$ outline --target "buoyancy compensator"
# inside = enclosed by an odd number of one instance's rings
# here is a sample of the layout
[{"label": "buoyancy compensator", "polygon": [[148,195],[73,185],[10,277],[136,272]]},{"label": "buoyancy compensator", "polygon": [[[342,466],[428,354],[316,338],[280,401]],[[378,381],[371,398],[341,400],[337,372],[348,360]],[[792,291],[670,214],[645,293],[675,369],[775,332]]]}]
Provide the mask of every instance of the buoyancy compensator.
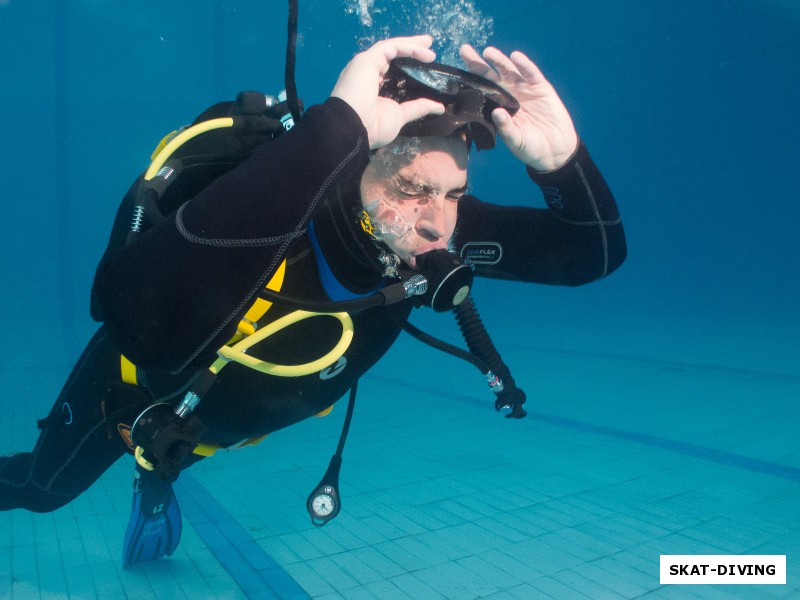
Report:
[{"label": "buoyancy compensator", "polygon": [[[302,115],[294,83],[295,46],[297,19],[297,0],[290,0],[288,40],[286,58],[286,92],[275,97],[255,92],[241,92],[235,102],[217,104],[200,115],[192,125],[167,136],[154,154],[153,163],[137,183],[128,203],[131,224],[127,239],[110,244],[108,252],[112,252],[156,223],[217,178],[243,161],[257,146],[289,129]],[[268,287],[260,292],[261,298],[293,308],[308,315],[327,314],[342,315],[343,339],[347,336],[347,314],[410,299],[420,306],[428,306],[439,312],[454,311],[469,352],[428,336],[409,323],[404,329],[417,339],[472,363],[482,371],[496,396],[495,410],[508,410],[507,418],[524,418],[525,393],[516,387],[513,377],[494,346],[479,316],[470,292],[473,277],[472,269],[447,250],[436,250],[418,258],[420,271],[402,271],[400,280],[365,298],[347,301],[321,302],[289,297]],[[236,360],[226,346],[219,351],[220,358],[200,375],[177,407],[161,404],[152,405],[140,415],[131,432],[137,451],[137,460],[145,468],[154,469],[160,477],[171,480],[177,477],[183,460],[197,445],[196,439],[203,428],[192,412],[212,384],[219,370],[230,360]],[[315,525],[324,525],[339,513],[341,505],[338,484],[342,453],[351,422],[356,394],[357,383],[351,391],[339,444],[324,477],[308,498],[307,508]]]}]

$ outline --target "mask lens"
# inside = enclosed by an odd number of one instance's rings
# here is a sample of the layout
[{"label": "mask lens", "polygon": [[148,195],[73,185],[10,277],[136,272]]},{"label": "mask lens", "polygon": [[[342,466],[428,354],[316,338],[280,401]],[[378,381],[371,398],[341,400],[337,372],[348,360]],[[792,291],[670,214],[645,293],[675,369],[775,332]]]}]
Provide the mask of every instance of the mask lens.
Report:
[{"label": "mask lens", "polygon": [[[406,89],[409,94],[408,99],[412,99],[411,94],[415,97],[427,97],[423,90],[428,89],[428,96],[437,99],[437,94],[453,97],[457,96],[464,90],[479,90],[491,106],[489,111],[500,106],[513,115],[519,108],[519,103],[513,96],[501,87],[488,79],[467,71],[438,63],[426,63],[410,58],[399,58],[391,62],[400,72],[402,76],[415,82],[414,90]],[[398,87],[404,87],[398,82]]]},{"label": "mask lens", "polygon": [[456,96],[461,88],[459,82],[453,75],[432,69],[428,69],[411,66],[400,67],[403,72],[421,84],[438,92],[447,95]]}]

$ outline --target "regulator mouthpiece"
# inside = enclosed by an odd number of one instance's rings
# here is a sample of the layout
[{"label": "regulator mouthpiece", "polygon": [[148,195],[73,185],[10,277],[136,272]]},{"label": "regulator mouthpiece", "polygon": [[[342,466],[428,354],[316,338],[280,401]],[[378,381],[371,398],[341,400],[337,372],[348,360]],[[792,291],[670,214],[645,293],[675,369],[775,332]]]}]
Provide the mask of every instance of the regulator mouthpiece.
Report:
[{"label": "regulator mouthpiece", "polygon": [[429,306],[438,312],[445,312],[451,310],[465,299],[469,294],[474,276],[471,268],[463,263],[456,255],[446,250],[434,250],[416,257],[416,261],[421,273],[427,281],[427,289],[420,295],[419,300],[422,304]]}]

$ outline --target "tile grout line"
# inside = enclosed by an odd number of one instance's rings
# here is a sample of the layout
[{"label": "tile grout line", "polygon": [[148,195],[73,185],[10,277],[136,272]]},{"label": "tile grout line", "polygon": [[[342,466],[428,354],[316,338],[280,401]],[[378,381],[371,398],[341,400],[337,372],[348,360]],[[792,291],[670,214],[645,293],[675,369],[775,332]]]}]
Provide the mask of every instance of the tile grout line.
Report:
[{"label": "tile grout line", "polygon": [[[267,553],[223,506],[190,474],[185,471],[174,485],[181,495],[180,500],[185,509],[182,515],[192,526],[212,554],[245,594],[249,597],[257,596],[261,598],[270,592],[275,599],[310,600],[309,594]],[[226,538],[230,544],[219,544],[219,534]]]}]

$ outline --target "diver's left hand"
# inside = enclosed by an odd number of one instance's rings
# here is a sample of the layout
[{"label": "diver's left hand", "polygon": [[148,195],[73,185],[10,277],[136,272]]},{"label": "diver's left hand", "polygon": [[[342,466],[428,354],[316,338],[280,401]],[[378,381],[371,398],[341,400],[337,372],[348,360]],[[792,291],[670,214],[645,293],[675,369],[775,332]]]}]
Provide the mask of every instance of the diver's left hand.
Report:
[{"label": "diver's left hand", "polygon": [[520,103],[520,110],[512,117],[505,109],[499,108],[492,111],[492,117],[500,137],[517,158],[537,171],[552,171],[562,166],[577,151],[578,137],[569,113],[553,87],[533,62],[523,52],[515,51],[509,56],[490,46],[483,51],[483,59],[471,45],[463,45],[460,50],[461,56],[470,71],[493,81],[511,93]]}]

